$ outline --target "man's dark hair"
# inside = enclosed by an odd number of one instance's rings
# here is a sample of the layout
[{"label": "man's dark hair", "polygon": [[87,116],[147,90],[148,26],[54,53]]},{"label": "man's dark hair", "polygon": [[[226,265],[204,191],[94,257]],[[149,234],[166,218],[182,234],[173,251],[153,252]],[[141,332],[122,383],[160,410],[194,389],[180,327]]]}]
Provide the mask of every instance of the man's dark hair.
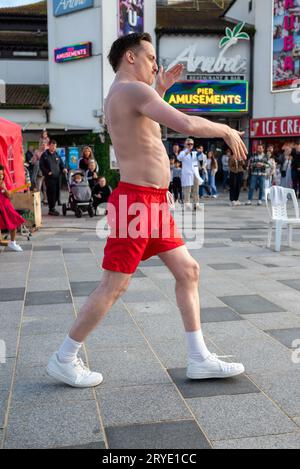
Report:
[{"label": "man's dark hair", "polygon": [[53,139],[51,139],[50,142],[50,144],[57,145],[57,142]]},{"label": "man's dark hair", "polygon": [[150,33],[132,33],[134,34],[129,34],[121,37],[116,40],[112,45],[110,52],[108,56],[109,61],[114,71],[117,72],[122,59],[124,55],[128,50],[132,49],[136,49],[141,46],[141,41],[146,41],[152,44],[152,39]]}]

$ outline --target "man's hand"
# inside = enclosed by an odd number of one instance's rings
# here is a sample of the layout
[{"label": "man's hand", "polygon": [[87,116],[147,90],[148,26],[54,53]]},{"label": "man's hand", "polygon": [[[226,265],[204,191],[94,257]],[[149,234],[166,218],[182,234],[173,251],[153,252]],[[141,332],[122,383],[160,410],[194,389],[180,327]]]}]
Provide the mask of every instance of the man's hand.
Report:
[{"label": "man's hand", "polygon": [[63,172],[66,176],[68,174],[68,170],[65,168],[64,167]]},{"label": "man's hand", "polygon": [[160,95],[162,97],[164,96],[165,92],[175,84],[179,79],[185,67],[181,64],[177,64],[168,71],[164,70],[163,66],[160,67],[156,83],[156,90]]},{"label": "man's hand", "polygon": [[227,130],[224,140],[237,158],[241,158],[243,160],[247,160],[248,151],[242,139],[243,135],[244,137],[245,132],[240,132],[228,127]]}]

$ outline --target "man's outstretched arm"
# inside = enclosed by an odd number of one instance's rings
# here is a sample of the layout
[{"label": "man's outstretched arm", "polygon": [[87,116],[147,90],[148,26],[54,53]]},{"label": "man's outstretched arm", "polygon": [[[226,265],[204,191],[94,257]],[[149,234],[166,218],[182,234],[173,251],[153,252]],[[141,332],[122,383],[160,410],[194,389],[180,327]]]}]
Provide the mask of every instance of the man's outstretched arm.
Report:
[{"label": "man's outstretched arm", "polygon": [[235,155],[245,160],[247,157],[247,149],[242,139],[243,133],[235,130],[226,125],[215,123],[204,118],[195,116],[189,116],[177,110],[164,101],[155,90],[148,85],[141,82],[133,82],[128,87],[128,94],[130,97],[130,101],[140,114],[144,115],[151,119],[176,131],[185,135],[190,135],[201,138],[223,138]]}]

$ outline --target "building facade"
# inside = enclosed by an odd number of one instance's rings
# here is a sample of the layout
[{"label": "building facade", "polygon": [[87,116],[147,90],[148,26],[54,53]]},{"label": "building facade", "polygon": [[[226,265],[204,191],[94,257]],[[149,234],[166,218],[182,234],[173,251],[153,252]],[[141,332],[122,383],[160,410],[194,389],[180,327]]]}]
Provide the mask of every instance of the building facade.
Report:
[{"label": "building facade", "polygon": [[266,0],[262,1],[254,0],[237,0],[232,2],[225,14],[226,19],[235,23],[239,21],[245,21],[252,24],[255,28],[254,51],[253,110],[253,118],[251,122],[251,138],[254,148],[261,142],[274,145],[279,153],[286,142],[295,142],[300,135],[300,0]]},{"label": "building facade", "polygon": [[[174,86],[170,93],[166,94],[166,100],[172,105],[178,109],[189,114],[203,116],[216,122],[225,123],[236,129],[245,131],[248,141],[251,114],[252,76],[251,50],[253,29],[246,26],[241,22],[237,28],[220,17],[224,10],[212,1],[201,2],[201,10],[196,10],[193,1],[180,6],[158,7],[158,24],[157,28],[159,61],[167,69],[178,63],[183,63],[185,67],[184,74],[180,83]],[[222,140],[211,140],[203,139],[198,142],[203,144],[206,150],[212,149],[223,153],[225,144]],[[164,136],[170,146],[176,140],[181,144],[185,136],[177,134],[170,129],[165,129]],[[180,19],[180,25],[175,21],[176,17]]]},{"label": "building facade", "polygon": [[144,0],[124,2],[120,0],[86,0],[81,3],[81,9],[73,8],[66,3],[57,0],[48,3],[49,59],[49,68],[51,119],[66,126],[78,126],[94,132],[104,133],[104,124],[103,103],[114,77],[114,73],[107,59],[110,48],[113,42],[121,34],[133,31],[146,31],[155,36],[154,32],[156,20],[156,0]]}]

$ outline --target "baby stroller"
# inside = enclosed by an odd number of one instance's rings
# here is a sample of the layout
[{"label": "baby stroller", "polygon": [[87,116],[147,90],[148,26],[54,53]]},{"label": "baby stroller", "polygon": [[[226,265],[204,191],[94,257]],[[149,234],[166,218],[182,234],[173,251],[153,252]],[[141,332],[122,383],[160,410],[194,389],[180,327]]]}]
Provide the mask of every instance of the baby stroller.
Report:
[{"label": "baby stroller", "polygon": [[[65,217],[68,211],[74,211],[76,218],[81,218],[83,213],[87,211],[91,218],[94,217],[93,203],[91,191],[84,171],[80,170],[71,170],[66,177],[69,194],[69,199],[67,204],[62,204],[62,212]],[[73,178],[77,175],[81,175],[82,179],[81,183],[75,183]]]}]

